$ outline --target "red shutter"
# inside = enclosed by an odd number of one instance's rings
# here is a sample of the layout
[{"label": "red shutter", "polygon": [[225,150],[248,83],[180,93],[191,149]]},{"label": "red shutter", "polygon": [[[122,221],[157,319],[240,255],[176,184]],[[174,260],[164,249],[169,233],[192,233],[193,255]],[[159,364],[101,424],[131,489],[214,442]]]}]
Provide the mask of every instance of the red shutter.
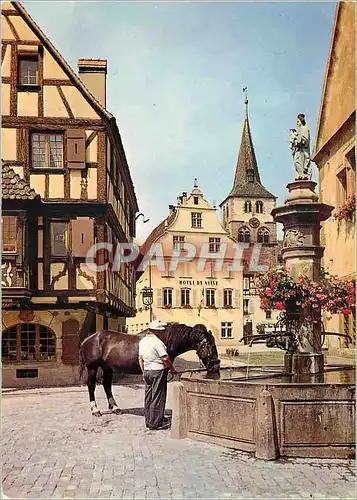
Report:
[{"label": "red shutter", "polygon": [[79,321],[72,319],[70,319],[62,324],[62,360],[63,364],[67,364],[74,365],[78,364],[79,360],[79,347],[80,343],[79,332]]},{"label": "red shutter", "polygon": [[86,150],[85,145],[85,131],[81,129],[69,129],[66,134],[67,138],[67,168],[73,168],[82,169],[86,167],[85,154]]}]

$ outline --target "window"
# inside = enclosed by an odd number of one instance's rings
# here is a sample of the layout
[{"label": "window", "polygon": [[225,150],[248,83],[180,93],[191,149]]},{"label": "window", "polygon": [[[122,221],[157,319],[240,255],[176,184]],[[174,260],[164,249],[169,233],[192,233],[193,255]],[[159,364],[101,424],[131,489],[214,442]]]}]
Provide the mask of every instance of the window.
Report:
[{"label": "window", "polygon": [[2,361],[35,361],[56,359],[56,339],[55,334],[46,327],[41,325],[31,323],[27,324],[26,323],[13,326],[4,331],[2,335]]},{"label": "window", "polygon": [[249,299],[243,299],[243,314],[249,314]]},{"label": "window", "polygon": [[2,216],[2,252],[17,252],[17,228],[18,230],[17,217],[15,216]]},{"label": "window", "polygon": [[249,213],[252,212],[252,205],[250,201],[246,201],[244,205],[244,211],[245,213]]},{"label": "window", "polygon": [[64,222],[51,222],[51,255],[58,257],[63,257],[68,255],[69,246],[68,237],[68,222]]},{"label": "window", "polygon": [[250,183],[254,183],[255,177],[254,169],[247,169],[246,171],[247,177],[247,181]]},{"label": "window", "polygon": [[221,337],[224,338],[232,338],[232,322],[222,322],[221,325]]},{"label": "window", "polygon": [[173,300],[173,292],[171,288],[164,288],[163,291],[163,305],[166,306],[172,306]]},{"label": "window", "polygon": [[224,307],[232,307],[233,302],[232,297],[233,293],[232,289],[224,289]]},{"label": "window", "polygon": [[191,215],[191,219],[192,227],[195,228],[202,228],[202,214],[200,213],[192,212]]},{"label": "window", "polygon": [[39,81],[38,80],[38,59],[35,57],[30,58],[21,57],[19,60],[19,85],[26,86],[33,86],[38,85]]},{"label": "window", "polygon": [[184,245],[185,237],[183,236],[173,236],[173,249],[176,251],[180,251],[184,249]]},{"label": "window", "polygon": [[199,204],[199,198],[198,197],[194,197],[194,204],[197,205]]},{"label": "window", "polygon": [[54,133],[44,134],[33,133],[31,136],[31,164],[32,168],[63,168],[63,134]]},{"label": "window", "polygon": [[250,287],[250,278],[248,277],[244,277],[243,280],[243,290],[248,291],[249,291]]},{"label": "window", "polygon": [[209,240],[209,252],[212,253],[219,252],[220,248],[220,243],[221,239],[220,238],[210,237]]},{"label": "window", "polygon": [[263,202],[258,200],[257,202],[256,200],[256,213],[263,213]]},{"label": "window", "polygon": [[344,168],[337,174],[338,184],[337,194],[338,196],[338,204],[340,205],[344,204],[347,200],[347,170],[348,169]]},{"label": "window", "polygon": [[190,289],[181,289],[181,306],[189,306],[190,304]]},{"label": "window", "polygon": [[250,242],[250,231],[247,227],[243,227],[239,230],[238,235],[238,242]]},{"label": "window", "polygon": [[267,321],[269,319],[271,319],[271,311],[270,310],[266,310],[266,317]]},{"label": "window", "polygon": [[215,290],[213,289],[207,289],[206,292],[206,305],[207,307],[211,307],[215,306]]},{"label": "window", "polygon": [[226,216],[228,219],[229,213],[229,207],[227,204],[226,209]]},{"label": "window", "polygon": [[257,239],[258,243],[269,243],[270,238],[270,234],[268,229],[263,227],[264,228],[260,228],[258,231]]}]

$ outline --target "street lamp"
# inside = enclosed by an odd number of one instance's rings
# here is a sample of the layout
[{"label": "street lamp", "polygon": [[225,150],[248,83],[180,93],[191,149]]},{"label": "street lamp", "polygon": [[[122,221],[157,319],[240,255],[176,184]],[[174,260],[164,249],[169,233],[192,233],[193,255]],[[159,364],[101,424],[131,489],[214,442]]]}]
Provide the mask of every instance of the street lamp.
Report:
[{"label": "street lamp", "polygon": [[135,216],[135,220],[137,220],[141,215],[143,218],[143,223],[147,223],[149,220],[147,217],[146,219],[143,213],[139,213]]},{"label": "street lamp", "polygon": [[145,286],[141,291],[142,298],[142,302],[144,305],[149,307],[149,309],[150,323],[152,320],[152,314],[153,294],[153,290],[150,285],[150,287]]}]

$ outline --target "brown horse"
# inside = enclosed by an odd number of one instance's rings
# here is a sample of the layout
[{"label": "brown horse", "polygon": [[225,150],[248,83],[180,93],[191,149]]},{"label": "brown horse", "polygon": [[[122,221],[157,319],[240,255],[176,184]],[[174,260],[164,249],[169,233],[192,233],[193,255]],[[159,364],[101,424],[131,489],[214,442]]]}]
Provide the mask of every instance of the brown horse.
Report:
[{"label": "brown horse", "polygon": [[[139,341],[145,336],[145,331],[137,335],[132,335],[105,330],[94,333],[84,340],[80,347],[80,377],[86,366],[88,375],[87,381],[91,410],[93,416],[102,416],[96,404],[95,393],[97,372],[100,367],[103,372],[103,386],[108,400],[109,408],[114,413],[121,413],[112,394],[112,386],[113,370],[124,373],[137,374],[141,373],[138,358]],[[208,372],[219,372],[220,362],[213,335],[203,324],[192,327],[182,324],[168,325],[163,331],[155,331],[156,335],[163,341],[167,348],[168,355],[171,361],[184,352],[195,350]]]}]

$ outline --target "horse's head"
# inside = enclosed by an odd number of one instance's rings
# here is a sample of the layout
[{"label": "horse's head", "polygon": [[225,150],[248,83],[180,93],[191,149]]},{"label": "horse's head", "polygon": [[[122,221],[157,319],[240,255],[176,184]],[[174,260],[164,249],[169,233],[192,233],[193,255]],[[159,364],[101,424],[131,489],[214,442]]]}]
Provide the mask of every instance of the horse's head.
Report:
[{"label": "horse's head", "polygon": [[199,333],[198,338],[198,342],[196,346],[196,352],[198,356],[209,373],[219,372],[220,368],[220,362],[216,345],[214,337],[211,331],[208,331],[206,327],[202,324],[194,325],[194,329]]}]

